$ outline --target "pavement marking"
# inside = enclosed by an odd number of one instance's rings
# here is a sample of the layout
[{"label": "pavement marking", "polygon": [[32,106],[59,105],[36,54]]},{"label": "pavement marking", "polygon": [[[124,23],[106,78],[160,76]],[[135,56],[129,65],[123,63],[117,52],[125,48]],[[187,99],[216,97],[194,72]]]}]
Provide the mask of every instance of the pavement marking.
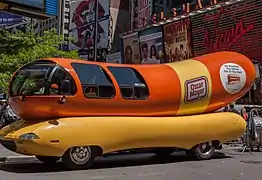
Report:
[{"label": "pavement marking", "polygon": [[166,175],[167,173],[160,172],[158,173],[149,173],[143,174],[139,174],[137,175],[141,177],[142,176],[151,176],[162,175]]},{"label": "pavement marking", "polygon": [[91,179],[100,179],[113,178],[120,178],[128,176],[126,175],[116,175],[114,176],[99,176],[91,177]]}]

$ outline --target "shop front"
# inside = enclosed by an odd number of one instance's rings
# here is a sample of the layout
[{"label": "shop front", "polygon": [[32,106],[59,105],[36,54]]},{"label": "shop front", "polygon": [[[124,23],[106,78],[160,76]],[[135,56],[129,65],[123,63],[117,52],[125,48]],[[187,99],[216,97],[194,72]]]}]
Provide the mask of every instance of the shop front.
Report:
[{"label": "shop front", "polygon": [[229,5],[226,5],[213,10],[191,16],[192,40],[194,57],[214,52],[223,51],[233,51],[241,53],[252,59],[252,60],[257,71],[257,78],[255,84],[249,92],[236,102],[240,104],[253,104],[262,105],[262,81],[261,77],[262,71],[262,38],[261,34],[262,30],[262,18],[261,13],[262,5],[262,1],[252,0],[247,0]]}]

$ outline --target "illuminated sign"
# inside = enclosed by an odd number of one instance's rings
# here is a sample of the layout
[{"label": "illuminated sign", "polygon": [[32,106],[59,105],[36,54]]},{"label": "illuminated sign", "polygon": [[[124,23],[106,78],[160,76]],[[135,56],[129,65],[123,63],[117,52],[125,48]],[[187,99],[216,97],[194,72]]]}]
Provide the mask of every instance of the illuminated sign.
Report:
[{"label": "illuminated sign", "polygon": [[23,5],[34,7],[43,9],[44,7],[44,0],[7,0],[11,3],[11,2],[16,3]]},{"label": "illuminated sign", "polygon": [[45,0],[45,13],[49,15],[57,15],[58,13],[58,0]]},{"label": "illuminated sign", "polygon": [[160,16],[158,16],[158,19],[156,14],[154,14],[151,18],[152,23],[156,23],[160,21],[165,21],[167,19],[176,17],[180,15],[187,14],[191,12],[196,11],[203,8],[214,5],[220,2],[225,1],[223,0],[197,0],[195,1],[191,1],[191,3],[187,3],[181,4],[181,7],[177,8],[173,8],[172,11],[173,12],[171,17],[165,17],[164,12],[160,12]]},{"label": "illuminated sign", "polygon": [[150,22],[152,11],[152,0],[138,0],[138,28],[145,26]]}]

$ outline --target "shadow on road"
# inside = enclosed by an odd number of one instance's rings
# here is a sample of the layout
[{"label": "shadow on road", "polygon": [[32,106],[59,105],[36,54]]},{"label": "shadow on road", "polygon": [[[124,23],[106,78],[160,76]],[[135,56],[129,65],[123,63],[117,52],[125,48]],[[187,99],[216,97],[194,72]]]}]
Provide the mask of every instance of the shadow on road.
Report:
[{"label": "shadow on road", "polygon": [[[181,154],[175,154],[164,158],[162,157],[158,157],[151,154],[146,154],[124,155],[114,156],[103,158],[98,158],[95,163],[93,167],[90,169],[103,169],[121,167],[139,166],[146,165],[153,165],[160,164],[177,163],[182,162],[189,161],[185,155],[180,153]],[[21,163],[14,163],[10,164],[6,163],[0,164],[0,170],[15,173],[42,173],[59,172],[66,171],[62,163],[58,163],[53,166],[43,164],[39,162],[27,163],[29,162],[25,163],[19,162]],[[228,156],[223,153],[217,152],[216,153],[214,159],[218,159],[231,158],[231,156]]]}]

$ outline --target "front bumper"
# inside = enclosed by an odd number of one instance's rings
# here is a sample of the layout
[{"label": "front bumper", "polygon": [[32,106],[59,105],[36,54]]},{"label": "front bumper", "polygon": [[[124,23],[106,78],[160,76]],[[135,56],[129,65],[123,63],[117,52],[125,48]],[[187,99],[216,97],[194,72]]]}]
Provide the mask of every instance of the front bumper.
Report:
[{"label": "front bumper", "polygon": [[28,133],[35,131],[32,129],[28,132],[30,130],[26,130],[30,125],[29,126],[25,126],[23,122],[16,122],[0,130],[0,142],[2,146],[9,150],[20,154],[27,155],[49,156],[62,156],[64,152],[63,148],[61,148],[61,144],[58,142],[53,143],[48,139],[20,139],[19,137],[20,135]]}]

